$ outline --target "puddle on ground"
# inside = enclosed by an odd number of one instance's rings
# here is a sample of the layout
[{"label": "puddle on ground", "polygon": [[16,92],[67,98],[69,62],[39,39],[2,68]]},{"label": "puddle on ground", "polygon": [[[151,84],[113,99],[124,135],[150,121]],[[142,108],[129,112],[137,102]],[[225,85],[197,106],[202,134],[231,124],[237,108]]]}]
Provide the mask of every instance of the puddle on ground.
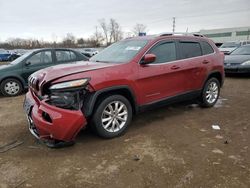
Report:
[{"label": "puddle on ground", "polygon": [[[220,97],[217,101],[215,105],[214,106],[215,108],[219,108],[224,106],[224,101],[227,101],[228,99]],[[228,107],[227,105],[226,107]]]},{"label": "puddle on ground", "polygon": [[[224,101],[227,101],[228,99],[220,97],[217,101],[215,105],[213,106],[216,108],[225,107],[229,107],[231,106],[225,105],[224,106]],[[195,108],[199,107],[199,105],[194,103],[195,104],[191,104],[186,107],[190,108]]]}]

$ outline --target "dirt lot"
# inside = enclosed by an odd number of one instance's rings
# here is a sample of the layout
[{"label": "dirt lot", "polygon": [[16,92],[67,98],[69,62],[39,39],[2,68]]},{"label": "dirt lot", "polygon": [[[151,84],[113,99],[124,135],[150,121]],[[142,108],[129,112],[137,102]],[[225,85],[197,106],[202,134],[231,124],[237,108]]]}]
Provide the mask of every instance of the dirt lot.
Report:
[{"label": "dirt lot", "polygon": [[[22,108],[23,96],[12,98],[0,98],[0,146],[15,140],[23,141],[23,144],[11,150],[0,154],[0,187],[90,187],[192,187],[242,187],[250,187],[250,82],[250,78],[234,78],[226,78],[222,93],[222,97],[214,108],[208,109],[202,109],[194,105],[180,104],[146,112],[135,117],[131,126],[123,137],[110,140],[103,140],[87,130],[81,132],[77,139],[77,144],[72,147],[57,150],[48,148],[34,139],[28,131],[25,117]],[[212,124],[218,124],[222,130],[212,130]]]}]

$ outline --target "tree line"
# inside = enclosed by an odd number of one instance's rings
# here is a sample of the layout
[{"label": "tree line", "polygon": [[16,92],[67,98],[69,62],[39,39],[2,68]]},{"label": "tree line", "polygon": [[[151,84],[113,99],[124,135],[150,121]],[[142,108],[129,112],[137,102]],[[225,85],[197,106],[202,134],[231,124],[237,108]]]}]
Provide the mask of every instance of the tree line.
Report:
[{"label": "tree line", "polygon": [[[123,32],[121,25],[114,19],[112,18],[107,21],[104,19],[99,20],[99,25],[95,27],[95,31],[90,37],[86,38],[79,38],[75,37],[72,33],[67,33],[63,40],[59,42],[55,40],[51,42],[35,39],[10,38],[4,42],[0,44],[0,48],[11,49],[25,49],[46,48],[50,48],[50,47],[54,48],[58,47],[67,48],[75,48],[94,47],[107,46],[124,38],[129,37],[137,36],[139,33],[146,32],[147,28],[144,24],[136,24],[130,32]],[[55,35],[54,38],[58,38]]]}]

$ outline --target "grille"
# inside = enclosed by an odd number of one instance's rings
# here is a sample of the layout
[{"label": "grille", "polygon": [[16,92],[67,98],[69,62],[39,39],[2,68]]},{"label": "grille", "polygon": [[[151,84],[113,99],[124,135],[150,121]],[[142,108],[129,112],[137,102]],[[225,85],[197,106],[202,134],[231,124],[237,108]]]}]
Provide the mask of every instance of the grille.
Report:
[{"label": "grille", "polygon": [[29,87],[30,87],[36,90],[37,91],[39,91],[39,81],[36,77],[32,76],[30,76],[28,80]]}]

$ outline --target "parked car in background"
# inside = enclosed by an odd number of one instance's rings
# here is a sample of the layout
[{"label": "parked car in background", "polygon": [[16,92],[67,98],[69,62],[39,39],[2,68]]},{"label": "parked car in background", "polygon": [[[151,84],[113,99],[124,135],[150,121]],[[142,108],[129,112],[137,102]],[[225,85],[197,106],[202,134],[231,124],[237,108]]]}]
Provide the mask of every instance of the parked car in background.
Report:
[{"label": "parked car in background", "polygon": [[11,53],[10,51],[4,49],[0,49],[0,61],[12,61],[19,57],[21,56],[15,53]]},{"label": "parked car in background", "polygon": [[91,57],[97,54],[98,54],[98,50],[91,48],[85,48],[87,49],[83,49],[82,53],[88,57]]},{"label": "parked car in background", "polygon": [[224,78],[224,54],[220,52],[212,41],[202,36],[185,36],[175,35],[167,33],[155,36],[147,36],[131,38],[115,43],[102,51],[90,59],[90,62],[81,62],[70,65],[53,66],[37,72],[31,75],[29,79],[29,91],[26,95],[24,106],[25,111],[28,118],[30,132],[38,139],[42,139],[47,141],[48,146],[55,147],[59,144],[70,142],[74,140],[79,131],[88,124],[96,131],[99,136],[106,138],[112,138],[123,134],[131,122],[133,115],[144,110],[182,100],[197,100],[204,107],[212,107],[217,101]]},{"label": "parked car in background", "polygon": [[222,44],[219,48],[219,50],[225,54],[226,55],[230,54],[230,53],[239,47],[243,45],[250,44],[250,41],[240,41],[238,42],[226,42]]},{"label": "parked car in background", "polygon": [[0,90],[3,95],[8,96],[15,96],[20,94],[24,89],[28,87],[28,77],[33,73],[41,69],[45,68],[49,66],[78,61],[84,60],[88,60],[88,58],[82,54],[76,51],[69,49],[40,49],[34,50],[26,53],[17,59],[13,61],[9,64],[0,66]]},{"label": "parked car in background", "polygon": [[240,47],[233,51],[230,55],[226,56],[225,57],[225,66],[224,64],[225,72],[228,73],[250,73],[250,46],[249,44]]}]

